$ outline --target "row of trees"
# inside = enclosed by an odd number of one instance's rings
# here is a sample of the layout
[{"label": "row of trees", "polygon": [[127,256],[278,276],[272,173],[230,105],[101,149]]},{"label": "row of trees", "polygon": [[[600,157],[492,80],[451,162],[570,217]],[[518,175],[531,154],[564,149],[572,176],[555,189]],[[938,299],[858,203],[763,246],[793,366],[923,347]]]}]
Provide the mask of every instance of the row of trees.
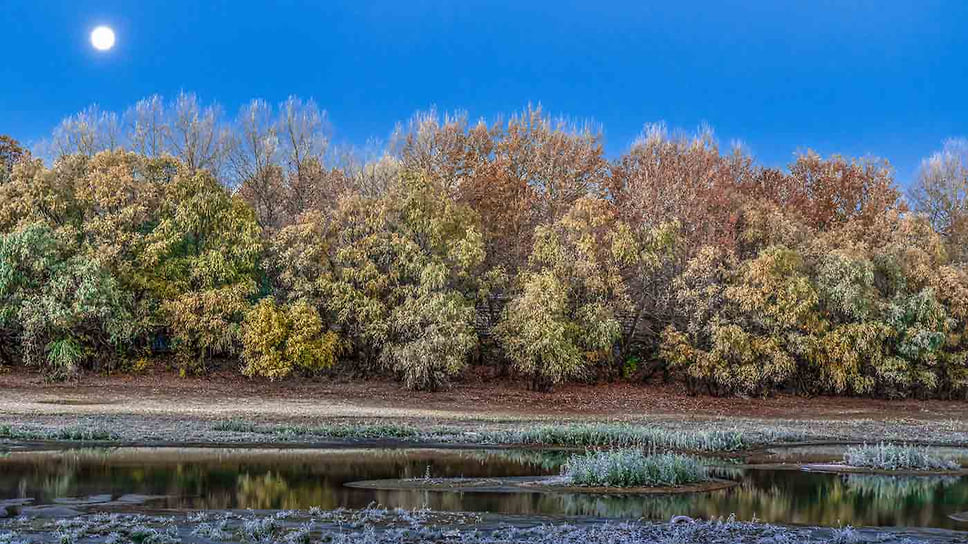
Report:
[{"label": "row of trees", "polygon": [[968,274],[965,245],[968,146],[954,141],[925,162],[908,207],[886,162],[802,154],[784,171],[761,167],[739,149],[722,152],[708,131],[684,137],[653,126],[616,161],[606,160],[598,132],[553,119],[535,107],[493,124],[428,113],[399,128],[383,154],[362,162],[328,153],[325,116],[314,104],[292,98],[275,108],[257,100],[243,109],[236,123],[221,125],[215,108],[200,108],[189,94],[169,104],[153,96],[120,117],[90,109],[65,121],[51,139],[61,147],[48,167],[7,138],[0,139],[0,357],[37,366],[53,377],[69,377],[84,369],[124,371],[162,354],[185,372],[203,372],[215,361],[240,361],[243,374],[277,379],[296,373],[394,374],[410,388],[436,389],[464,372],[468,363],[527,377],[532,387],[546,390],[563,381],[665,376],[716,394],[766,394],[782,388],[808,394],[962,397],[968,392]]}]

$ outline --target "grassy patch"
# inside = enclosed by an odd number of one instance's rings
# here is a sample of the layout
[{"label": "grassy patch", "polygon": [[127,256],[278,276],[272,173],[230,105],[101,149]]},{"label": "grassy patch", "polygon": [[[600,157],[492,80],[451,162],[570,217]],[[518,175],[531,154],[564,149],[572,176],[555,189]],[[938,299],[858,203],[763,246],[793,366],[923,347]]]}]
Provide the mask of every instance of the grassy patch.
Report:
[{"label": "grassy patch", "polygon": [[286,425],[278,426],[259,426],[254,423],[241,420],[227,420],[216,423],[212,428],[216,431],[222,431],[252,433],[272,435],[282,438],[304,437],[333,438],[352,440],[377,439],[415,439],[424,437],[416,427],[397,424],[338,424],[315,426]]},{"label": "grassy patch", "polygon": [[726,452],[743,450],[753,445],[789,441],[803,436],[784,431],[746,433],[736,430],[671,430],[659,427],[613,423],[562,424],[549,424],[500,430],[486,429],[475,431],[454,427],[436,427],[424,430],[412,425],[389,423],[334,424],[314,426],[294,425],[260,425],[243,420],[234,419],[216,422],[211,429],[216,431],[263,434],[283,439],[304,438],[322,438],[356,440],[375,440],[386,439],[433,442],[580,447],[635,448],[706,452]]},{"label": "grassy patch", "polygon": [[882,444],[849,447],[844,456],[844,462],[850,466],[889,470],[956,470],[961,467],[957,462],[945,456],[935,453],[929,448],[910,445]]},{"label": "grassy patch", "polygon": [[118,435],[111,431],[99,428],[80,426],[64,427],[48,433],[48,439],[58,440],[81,441],[99,441],[118,440]]},{"label": "grassy patch", "polygon": [[668,448],[686,451],[735,451],[750,447],[751,443],[740,431],[679,431],[660,428],[619,424],[575,424],[573,425],[544,425],[517,430],[484,432],[484,436],[488,441],[504,444],[526,444],[583,447],[605,447],[622,448],[635,447],[652,449],[659,448]]},{"label": "grassy patch", "polygon": [[638,449],[592,452],[582,455],[573,456],[562,469],[562,475],[569,479],[574,485],[612,487],[655,487],[676,486],[702,482],[710,480],[707,468],[700,459],[690,456],[669,453],[659,454],[647,454]]},{"label": "grassy patch", "polygon": [[239,432],[255,433],[259,431],[255,423],[237,419],[232,419],[218,422],[211,428],[216,431]]},{"label": "grassy patch", "polygon": [[78,425],[51,430],[37,430],[20,427],[14,427],[10,425],[0,425],[0,439],[23,440],[52,440],[75,441],[113,441],[119,438],[116,433],[101,428]]},{"label": "grassy patch", "polygon": [[22,428],[14,427],[10,425],[0,425],[0,439],[23,440],[37,440],[46,439],[43,433],[36,431]]},{"label": "grassy patch", "polygon": [[345,439],[415,439],[422,436],[417,428],[408,425],[390,424],[360,424],[346,425],[338,424],[311,427],[303,426],[289,426],[277,427],[272,430],[273,434],[288,436],[308,436]]}]

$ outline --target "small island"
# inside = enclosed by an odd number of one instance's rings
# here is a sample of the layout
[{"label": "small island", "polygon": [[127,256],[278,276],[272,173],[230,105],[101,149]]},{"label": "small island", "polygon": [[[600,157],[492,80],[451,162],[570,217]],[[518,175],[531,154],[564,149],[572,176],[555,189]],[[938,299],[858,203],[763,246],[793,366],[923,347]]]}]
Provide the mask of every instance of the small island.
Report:
[{"label": "small island", "polygon": [[882,474],[903,475],[958,475],[968,473],[958,462],[949,456],[942,454],[927,447],[902,444],[879,443],[874,445],[849,446],[844,454],[842,463],[804,465],[802,469],[810,471]]},{"label": "small island", "polygon": [[582,455],[574,455],[563,465],[559,476],[488,478],[421,478],[361,481],[345,484],[351,487],[374,489],[408,489],[473,492],[531,492],[609,494],[671,494],[704,492],[732,487],[736,482],[712,478],[707,467],[699,457],[670,453],[648,453],[633,448],[627,449],[588,452]]}]

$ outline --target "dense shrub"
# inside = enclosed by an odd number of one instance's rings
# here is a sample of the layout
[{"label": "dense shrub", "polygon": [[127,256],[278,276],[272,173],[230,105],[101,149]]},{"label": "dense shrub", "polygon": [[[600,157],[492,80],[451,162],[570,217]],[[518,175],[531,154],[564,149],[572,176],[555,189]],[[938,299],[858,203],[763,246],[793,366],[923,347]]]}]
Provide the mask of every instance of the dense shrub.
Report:
[{"label": "dense shrub", "polygon": [[961,396],[965,394],[965,320],[957,303],[967,283],[947,259],[941,240],[920,218],[887,214],[867,228],[849,222],[794,248],[770,245],[744,261],[715,248],[703,249],[690,261],[677,281],[677,296],[682,304],[684,319],[664,330],[661,356],[691,379],[715,392],[765,393],[790,385],[806,393],[861,394],[883,396]]},{"label": "dense shrub", "polygon": [[409,387],[435,390],[464,367],[470,350],[476,345],[473,304],[475,294],[474,275],[483,260],[483,247],[475,216],[471,210],[448,199],[442,189],[423,176],[405,174],[388,194],[379,198],[352,197],[342,200],[337,211],[331,248],[332,276],[323,280],[326,305],[352,345],[366,372],[382,365],[400,376]]},{"label": "dense shrub", "polygon": [[83,363],[91,361],[102,363],[109,361],[125,350],[138,331],[132,319],[130,295],[122,290],[112,276],[95,262],[80,256],[71,242],[40,223],[32,223],[0,236],[0,325],[5,346],[0,352],[9,359],[16,348],[26,364],[41,366],[50,377],[67,377],[75,374]]},{"label": "dense shrub", "polygon": [[529,263],[529,270],[521,275],[520,292],[511,300],[504,318],[497,330],[502,345],[517,370],[531,377],[532,386],[537,389],[547,389],[566,379],[582,375],[590,363],[602,362],[611,367],[612,347],[620,337],[622,329],[617,317],[630,306],[616,257],[614,221],[607,202],[601,199],[584,198],[577,201],[566,215],[549,227],[540,227],[535,234],[535,243]]},{"label": "dense shrub", "polygon": [[252,210],[243,202],[227,193],[213,177],[204,172],[188,173],[177,174],[166,187],[159,221],[149,234],[143,259],[150,288],[161,301],[162,314],[168,325],[175,351],[189,368],[200,368],[207,358],[218,355],[234,355],[237,349],[239,326],[256,290],[262,246],[260,230]]}]

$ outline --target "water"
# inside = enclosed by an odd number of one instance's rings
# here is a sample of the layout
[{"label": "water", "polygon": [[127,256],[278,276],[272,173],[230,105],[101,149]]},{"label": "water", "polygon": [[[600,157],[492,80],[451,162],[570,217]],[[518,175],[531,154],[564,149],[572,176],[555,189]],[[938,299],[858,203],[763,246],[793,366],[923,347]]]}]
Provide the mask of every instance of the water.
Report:
[{"label": "water", "polygon": [[778,469],[720,468],[717,475],[742,482],[731,489],[699,494],[655,496],[603,496],[539,493],[482,493],[449,491],[357,489],[343,484],[360,480],[432,477],[487,477],[556,474],[565,452],[423,449],[325,449],[104,448],[43,451],[13,451],[0,455],[0,500],[33,497],[35,504],[51,504],[62,498],[130,494],[165,496],[139,507],[149,509],[254,509],[359,508],[374,502],[393,507],[535,515],[579,515],[666,520],[677,514],[704,517],[736,515],[739,519],[806,525],[902,526],[968,529],[968,523],[948,517],[968,510],[968,477],[902,477],[822,474]]}]

